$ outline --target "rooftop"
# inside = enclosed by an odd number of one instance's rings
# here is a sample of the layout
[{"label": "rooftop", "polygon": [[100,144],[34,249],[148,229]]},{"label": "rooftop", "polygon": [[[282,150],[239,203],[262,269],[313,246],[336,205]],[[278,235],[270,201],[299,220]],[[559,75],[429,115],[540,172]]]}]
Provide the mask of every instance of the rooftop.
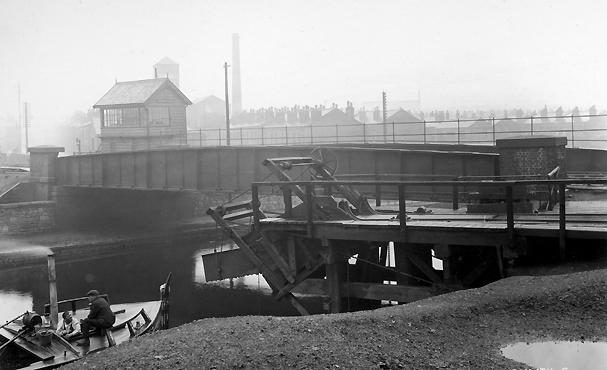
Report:
[{"label": "rooftop", "polygon": [[168,78],[153,79],[132,81],[118,82],[92,107],[95,108],[118,105],[139,105],[143,104],[157,91],[165,85],[173,90],[183,99],[186,104],[191,104],[191,102]]}]

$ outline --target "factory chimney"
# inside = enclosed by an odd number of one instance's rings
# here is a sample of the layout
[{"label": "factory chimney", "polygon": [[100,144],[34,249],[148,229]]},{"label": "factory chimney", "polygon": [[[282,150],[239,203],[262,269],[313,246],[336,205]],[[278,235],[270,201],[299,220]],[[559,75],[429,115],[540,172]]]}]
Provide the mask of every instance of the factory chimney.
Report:
[{"label": "factory chimney", "polygon": [[232,115],[236,115],[242,111],[242,99],[241,84],[240,67],[239,44],[239,35],[235,33],[236,34],[232,34],[232,101]]}]

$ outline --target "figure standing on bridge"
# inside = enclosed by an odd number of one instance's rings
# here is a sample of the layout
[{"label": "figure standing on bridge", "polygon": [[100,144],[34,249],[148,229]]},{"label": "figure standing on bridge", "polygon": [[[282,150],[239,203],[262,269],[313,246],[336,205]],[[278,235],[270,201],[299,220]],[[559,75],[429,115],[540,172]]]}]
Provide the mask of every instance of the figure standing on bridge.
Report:
[{"label": "figure standing on bridge", "polygon": [[90,333],[90,329],[94,328],[99,329],[107,329],[111,328],[115,321],[115,316],[110,307],[108,301],[104,298],[99,296],[99,292],[96,290],[92,290],[87,293],[90,307],[90,312],[87,318],[81,321],[81,329],[83,336],[83,341],[76,344],[79,346],[89,346],[90,342],[89,337]]}]

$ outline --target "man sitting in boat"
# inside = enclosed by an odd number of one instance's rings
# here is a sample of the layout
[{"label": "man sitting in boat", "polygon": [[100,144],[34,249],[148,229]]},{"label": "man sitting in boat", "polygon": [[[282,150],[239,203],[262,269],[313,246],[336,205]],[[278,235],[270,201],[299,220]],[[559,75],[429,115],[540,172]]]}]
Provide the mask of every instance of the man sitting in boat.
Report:
[{"label": "man sitting in boat", "polygon": [[57,334],[61,336],[66,339],[71,338],[81,333],[80,323],[78,319],[73,317],[71,311],[63,311],[62,316],[63,320],[59,322],[57,329]]},{"label": "man sitting in boat", "polygon": [[115,323],[115,316],[111,309],[107,300],[99,296],[99,292],[96,290],[92,290],[87,293],[87,297],[89,301],[90,312],[87,318],[81,321],[81,329],[83,337],[83,341],[76,344],[79,346],[89,346],[90,344],[89,336],[91,328],[102,329],[108,329]]}]

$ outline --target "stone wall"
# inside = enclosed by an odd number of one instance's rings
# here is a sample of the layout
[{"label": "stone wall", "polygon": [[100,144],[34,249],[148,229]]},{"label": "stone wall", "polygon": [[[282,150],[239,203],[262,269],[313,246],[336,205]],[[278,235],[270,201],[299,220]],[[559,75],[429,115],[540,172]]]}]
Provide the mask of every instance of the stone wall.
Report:
[{"label": "stone wall", "polygon": [[0,235],[32,233],[42,232],[52,230],[55,226],[55,202],[51,201],[39,201],[37,202],[31,202],[4,204],[0,204]]},{"label": "stone wall", "polygon": [[37,186],[38,184],[30,182],[23,182],[18,184],[0,196],[0,204],[22,203],[26,202],[30,202],[40,200],[47,200],[45,199],[36,199],[37,193]]}]

